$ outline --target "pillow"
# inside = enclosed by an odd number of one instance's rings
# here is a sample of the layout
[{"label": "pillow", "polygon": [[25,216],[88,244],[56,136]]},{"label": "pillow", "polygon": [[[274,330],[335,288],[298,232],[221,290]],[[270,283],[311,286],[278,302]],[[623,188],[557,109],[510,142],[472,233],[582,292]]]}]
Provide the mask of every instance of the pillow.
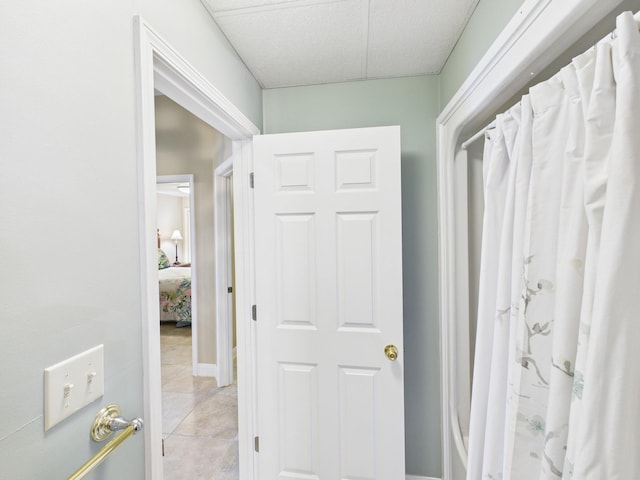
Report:
[{"label": "pillow", "polygon": [[159,270],[167,268],[171,267],[170,266],[170,262],[167,257],[165,253],[160,249],[158,249],[158,268]]}]

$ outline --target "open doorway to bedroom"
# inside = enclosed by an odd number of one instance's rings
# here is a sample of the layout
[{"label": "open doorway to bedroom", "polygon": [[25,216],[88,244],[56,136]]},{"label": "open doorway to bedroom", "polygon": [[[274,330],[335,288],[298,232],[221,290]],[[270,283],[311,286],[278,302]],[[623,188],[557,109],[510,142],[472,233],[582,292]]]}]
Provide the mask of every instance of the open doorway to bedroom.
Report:
[{"label": "open doorway to bedroom", "polygon": [[[167,97],[155,95],[156,134],[157,216],[160,249],[168,258],[170,267],[160,270],[160,347],[161,357],[163,462],[164,480],[199,478],[203,475],[223,479],[238,480],[238,422],[237,385],[232,362],[230,380],[221,379],[220,345],[227,341],[220,338],[220,320],[231,301],[232,288],[222,306],[217,291],[231,288],[232,268],[219,258],[232,258],[232,242],[219,232],[221,228],[231,238],[231,191],[220,199],[218,180],[221,165],[228,176],[232,173],[231,142],[219,132]],[[164,271],[169,273],[168,285],[163,285]],[[191,304],[191,320],[186,310],[187,304]],[[183,276],[191,270],[191,279]]]}]

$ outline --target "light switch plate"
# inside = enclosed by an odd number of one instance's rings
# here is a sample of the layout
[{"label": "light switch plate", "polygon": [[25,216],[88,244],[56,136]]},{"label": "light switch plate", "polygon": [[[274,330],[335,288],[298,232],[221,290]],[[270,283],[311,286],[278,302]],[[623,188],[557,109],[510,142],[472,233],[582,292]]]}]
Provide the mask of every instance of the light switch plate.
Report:
[{"label": "light switch plate", "polygon": [[49,429],[104,394],[104,352],[103,345],[99,345],[84,352],[45,369],[44,374],[44,409],[45,431]]}]

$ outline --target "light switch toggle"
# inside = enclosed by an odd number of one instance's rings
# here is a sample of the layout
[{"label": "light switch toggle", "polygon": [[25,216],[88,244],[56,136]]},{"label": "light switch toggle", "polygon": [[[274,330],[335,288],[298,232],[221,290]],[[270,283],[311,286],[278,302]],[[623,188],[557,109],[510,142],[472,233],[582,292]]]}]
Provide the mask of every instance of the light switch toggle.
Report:
[{"label": "light switch toggle", "polygon": [[72,388],[73,390],[74,385],[71,383],[66,383],[64,386],[64,400],[65,398],[64,405],[64,409],[69,408],[69,400],[71,393]]},{"label": "light switch toggle", "polygon": [[68,398],[70,396],[71,392],[71,391],[74,387],[74,384],[68,383],[64,385],[64,398]]},{"label": "light switch toggle", "polygon": [[87,379],[87,383],[90,384],[92,383],[94,378],[97,374],[98,373],[94,371],[89,373],[88,372]]}]

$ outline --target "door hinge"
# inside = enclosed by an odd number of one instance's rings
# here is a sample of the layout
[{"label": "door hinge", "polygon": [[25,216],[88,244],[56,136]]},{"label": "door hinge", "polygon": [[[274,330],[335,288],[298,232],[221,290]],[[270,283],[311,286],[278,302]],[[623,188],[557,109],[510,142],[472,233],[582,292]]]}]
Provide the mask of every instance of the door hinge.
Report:
[{"label": "door hinge", "polygon": [[161,439],[162,443],[162,455],[164,458],[165,454],[165,445],[164,438]]},{"label": "door hinge", "polygon": [[229,292],[227,293],[232,293],[233,291],[233,290],[232,286],[229,286],[227,290]]},{"label": "door hinge", "polygon": [[252,172],[249,174],[249,178],[250,188],[254,188],[254,172]]},{"label": "door hinge", "polygon": [[252,307],[252,320],[257,321],[257,307],[258,306],[254,305]]},{"label": "door hinge", "polygon": [[255,436],[254,439],[254,448],[255,452],[259,452],[259,436]]}]

